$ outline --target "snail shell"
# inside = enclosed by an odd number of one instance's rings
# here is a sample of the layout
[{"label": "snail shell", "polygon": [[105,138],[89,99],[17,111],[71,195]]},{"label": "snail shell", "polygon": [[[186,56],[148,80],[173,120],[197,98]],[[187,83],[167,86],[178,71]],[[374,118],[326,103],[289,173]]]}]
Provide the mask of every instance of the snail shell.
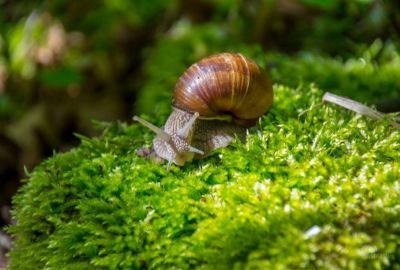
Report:
[{"label": "snail shell", "polygon": [[172,103],[173,110],[163,129],[158,128],[136,116],[133,118],[153,130],[157,135],[153,142],[153,148],[157,157],[168,160],[168,170],[172,162],[181,166],[186,162],[190,161],[194,158],[202,158],[208,155],[214,149],[227,146],[236,136],[244,137],[246,129],[256,123],[259,118],[271,107],[273,100],[273,92],[271,83],[265,73],[252,61],[240,54],[226,53],[221,53],[206,58],[192,65],[183,73],[175,87]]},{"label": "snail shell", "polygon": [[247,127],[256,123],[259,117],[263,115],[271,107],[273,100],[273,93],[271,83],[268,78],[253,61],[246,58],[242,54],[224,53],[220,53],[206,58],[188,68],[180,78],[175,88],[172,104],[175,107],[187,111],[198,112],[201,117],[208,118],[219,117],[222,115],[231,115],[234,122]]}]

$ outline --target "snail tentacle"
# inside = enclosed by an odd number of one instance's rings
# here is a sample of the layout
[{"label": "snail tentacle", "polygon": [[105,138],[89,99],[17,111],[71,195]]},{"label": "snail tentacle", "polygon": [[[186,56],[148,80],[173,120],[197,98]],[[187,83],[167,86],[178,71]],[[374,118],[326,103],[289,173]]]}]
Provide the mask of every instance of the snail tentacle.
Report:
[{"label": "snail tentacle", "polygon": [[197,113],[196,111],[194,114],[186,124],[178,131],[178,135],[183,138],[187,138],[189,135],[190,131],[192,128],[192,127],[199,115],[198,111]]},{"label": "snail tentacle", "polygon": [[147,121],[135,115],[133,118],[134,121],[136,121],[145,126],[157,134],[159,137],[168,142],[169,141],[171,140],[171,136],[163,130],[154,125]]},{"label": "snail tentacle", "polygon": [[171,165],[173,161],[173,155],[171,154],[168,159],[167,170],[168,172],[170,169]]}]

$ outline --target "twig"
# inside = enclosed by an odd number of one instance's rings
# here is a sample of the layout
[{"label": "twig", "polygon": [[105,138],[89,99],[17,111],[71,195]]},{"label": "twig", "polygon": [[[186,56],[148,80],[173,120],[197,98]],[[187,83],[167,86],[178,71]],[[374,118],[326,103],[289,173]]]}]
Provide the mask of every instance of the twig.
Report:
[{"label": "twig", "polygon": [[[367,116],[373,119],[378,120],[382,120],[388,117],[387,116],[387,115],[383,113],[377,111],[371,108],[356,101],[340,96],[333,94],[329,92],[326,92],[322,98],[323,102],[329,102],[340,106],[355,112],[362,115]],[[391,118],[393,119],[388,118],[389,123],[393,126],[396,127],[400,127],[400,123],[396,122],[396,118]]]}]

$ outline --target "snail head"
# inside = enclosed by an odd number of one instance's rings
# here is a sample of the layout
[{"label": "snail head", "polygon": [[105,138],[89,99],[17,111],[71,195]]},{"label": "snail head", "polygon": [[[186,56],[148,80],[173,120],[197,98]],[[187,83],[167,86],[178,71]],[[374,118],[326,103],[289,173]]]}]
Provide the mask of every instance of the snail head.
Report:
[{"label": "snail head", "polygon": [[171,134],[143,119],[135,115],[132,119],[138,122],[145,126],[157,134],[157,135],[153,141],[153,146],[154,150],[158,156],[168,161],[167,171],[173,162],[177,165],[182,166],[188,161],[192,161],[194,154],[204,155],[204,152],[190,145],[190,140],[191,132],[195,122],[199,115],[196,111],[185,124],[179,129]]}]

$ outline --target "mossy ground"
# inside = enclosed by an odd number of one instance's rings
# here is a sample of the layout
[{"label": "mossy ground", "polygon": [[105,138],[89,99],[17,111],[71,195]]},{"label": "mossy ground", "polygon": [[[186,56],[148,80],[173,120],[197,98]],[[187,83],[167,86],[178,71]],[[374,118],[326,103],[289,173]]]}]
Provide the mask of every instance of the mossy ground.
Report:
[{"label": "mossy ground", "polygon": [[[363,97],[365,102],[372,102],[377,98],[395,95],[399,85],[398,74],[400,63],[398,55],[377,65],[374,59],[354,60],[329,59],[322,56],[286,56],[271,54],[265,56],[259,49],[245,48],[245,53],[265,67],[272,63],[275,67],[269,70],[274,82],[275,102],[272,108],[249,133],[245,144],[237,141],[228,147],[214,152],[210,157],[179,167],[173,166],[168,173],[165,165],[158,165],[137,156],[135,152],[139,146],[150,145],[154,134],[138,124],[114,123],[104,124],[104,134],[97,138],[83,138],[80,146],[66,153],[60,153],[45,161],[33,171],[16,197],[14,214],[18,222],[9,229],[17,237],[12,251],[10,269],[288,269],[298,268],[351,269],[400,269],[400,132],[384,121],[378,122],[355,114],[333,105],[318,106],[325,90],[330,90],[355,97]],[[174,68],[153,64],[165,55],[161,51],[175,48],[180,50],[188,44],[175,40],[156,47],[148,60],[147,81],[137,107],[145,109],[145,104],[158,102],[157,110],[153,113],[143,110],[142,116],[159,124],[168,116],[172,86],[191,58],[169,59]]]}]

